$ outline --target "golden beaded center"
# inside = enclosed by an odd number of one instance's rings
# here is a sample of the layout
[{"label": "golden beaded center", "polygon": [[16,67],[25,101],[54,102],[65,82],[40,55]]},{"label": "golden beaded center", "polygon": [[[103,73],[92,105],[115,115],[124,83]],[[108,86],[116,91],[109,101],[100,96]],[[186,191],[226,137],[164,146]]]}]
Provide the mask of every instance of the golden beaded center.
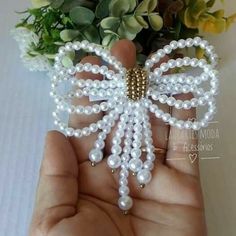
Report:
[{"label": "golden beaded center", "polygon": [[147,77],[147,73],[144,69],[140,68],[135,68],[127,70],[126,77],[127,93],[127,97],[132,100],[135,101],[136,101],[144,97],[145,97],[147,91],[148,83]]}]

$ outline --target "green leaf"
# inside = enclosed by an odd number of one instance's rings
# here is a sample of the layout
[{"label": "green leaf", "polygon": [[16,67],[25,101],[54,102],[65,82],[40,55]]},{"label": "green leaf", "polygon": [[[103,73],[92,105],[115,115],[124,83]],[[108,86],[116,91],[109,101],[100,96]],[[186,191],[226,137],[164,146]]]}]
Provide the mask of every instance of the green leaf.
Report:
[{"label": "green leaf", "polygon": [[60,7],[61,7],[64,2],[64,0],[53,0],[52,4],[51,2],[51,7],[56,9]]},{"label": "green leaf", "polygon": [[158,4],[157,0],[149,0],[148,11],[149,12],[151,12],[155,10],[157,6],[157,2]]},{"label": "green leaf", "polygon": [[71,51],[67,53],[66,54],[62,59],[62,63],[65,67],[69,67],[73,66],[73,61],[75,58],[75,51]]},{"label": "green leaf", "polygon": [[148,11],[148,8],[149,0],[145,0],[141,2],[136,9],[135,13],[137,14],[138,13],[144,13]]},{"label": "green leaf", "polygon": [[79,34],[79,31],[77,30],[70,29],[66,29],[62,31],[61,30],[60,35],[61,39],[65,42],[67,42],[71,41],[76,38]]},{"label": "green leaf", "polygon": [[137,1],[135,0],[130,0],[128,1],[129,5],[129,11],[127,12],[132,12],[135,8],[137,4]]},{"label": "green leaf", "polygon": [[109,34],[105,36],[102,41],[102,45],[106,47],[111,48],[111,47],[114,43],[115,42],[119,40],[119,39],[116,35],[110,34]]},{"label": "green leaf", "polygon": [[52,29],[50,32],[53,39],[55,40],[59,40],[60,38],[60,30],[56,29]]},{"label": "green leaf", "polygon": [[198,59],[200,59],[204,58],[205,50],[200,47],[196,47],[195,50],[195,54]]},{"label": "green leaf", "polygon": [[135,34],[139,33],[142,29],[143,28],[136,19],[135,16],[133,16],[127,15],[129,16],[125,16],[124,15],[123,20],[125,27],[130,33]]},{"label": "green leaf", "polygon": [[135,17],[137,21],[142,27],[146,29],[149,28],[148,24],[144,19],[142,16],[135,16]]},{"label": "green leaf", "polygon": [[153,13],[154,14],[149,14],[148,18],[149,20],[149,22],[151,26],[153,29],[153,30],[158,31],[163,27],[163,18],[162,20],[161,16],[158,15]]},{"label": "green leaf", "polygon": [[135,12],[137,13],[141,13],[150,12],[154,11],[157,6],[157,0],[145,0],[141,2],[138,7],[137,7]]},{"label": "green leaf", "polygon": [[63,66],[66,66],[64,67],[68,68],[73,66],[73,62],[71,58],[69,56],[65,56],[62,58],[62,62]]},{"label": "green leaf", "polygon": [[109,9],[111,16],[117,17],[121,17],[122,16],[129,11],[129,2],[126,0],[112,0],[110,4],[109,5]]},{"label": "green leaf", "polygon": [[136,36],[137,34],[136,33],[132,33],[128,31],[125,24],[123,23],[125,22],[122,22],[118,30],[118,34],[121,38],[126,39],[133,40]]},{"label": "green leaf", "polygon": [[87,27],[81,32],[84,38],[90,42],[97,43],[95,44],[100,44],[100,36],[98,30],[94,25],[91,25]]},{"label": "green leaf", "polygon": [[204,0],[200,0],[196,1],[193,5],[193,6],[190,7],[190,12],[191,16],[197,20],[199,19],[200,15],[204,13],[204,11],[205,13],[207,9],[206,4]]},{"label": "green leaf", "polygon": [[95,17],[94,13],[90,9],[83,7],[82,7],[78,6],[80,7],[76,7],[72,9],[71,8],[69,15],[71,19],[75,24],[82,25],[88,25],[92,24],[93,21]]},{"label": "green leaf", "polygon": [[102,45],[104,46],[108,46],[112,40],[113,36],[112,34],[109,34],[105,36],[102,41]]},{"label": "green leaf", "polygon": [[98,4],[96,8],[95,14],[97,18],[102,19],[109,15],[109,5],[111,1],[112,0],[101,0]]},{"label": "green leaf", "polygon": [[100,24],[103,29],[112,29],[116,31],[120,24],[120,18],[116,17],[108,17],[104,19],[103,19]]},{"label": "green leaf", "polygon": [[208,33],[217,34],[221,33],[225,31],[227,26],[226,21],[226,19],[222,18],[218,19],[210,15],[208,15],[208,18],[202,18],[200,22],[199,23],[199,28],[201,28],[201,30]]},{"label": "green leaf", "polygon": [[55,54],[51,54],[45,53],[44,56],[45,56],[49,59],[55,59]]},{"label": "green leaf", "polygon": [[208,8],[212,8],[215,3],[215,0],[209,0],[206,4]]},{"label": "green leaf", "polygon": [[231,25],[232,24],[236,22],[236,13],[232,15],[227,18],[226,19],[226,29],[228,30]]},{"label": "green leaf", "polygon": [[137,55],[137,61],[138,65],[144,65],[146,60],[147,60],[147,56],[143,54],[139,53]]},{"label": "green leaf", "polygon": [[71,22],[71,19],[68,17],[64,16],[63,18],[62,16],[62,23],[65,25],[70,22]]},{"label": "green leaf", "polygon": [[93,1],[87,0],[64,0],[64,2],[62,6],[61,7],[61,11],[65,13],[71,12],[70,11],[70,10],[78,6],[86,7],[87,8],[92,9],[95,3]]},{"label": "green leaf", "polygon": [[52,0],[31,0],[32,4],[34,8],[39,8],[47,6],[51,4]]},{"label": "green leaf", "polygon": [[37,8],[33,8],[35,9],[29,9],[28,12],[32,15],[36,17],[38,17],[42,16],[43,13],[42,13],[41,9]]},{"label": "green leaf", "polygon": [[193,17],[191,13],[191,9],[189,8],[187,8],[184,13],[184,24],[188,27],[186,28],[190,28],[193,29],[198,27],[198,20],[194,18]]},{"label": "green leaf", "polygon": [[220,10],[218,10],[212,13],[213,16],[217,18],[223,18],[225,13],[226,12],[222,9]]}]

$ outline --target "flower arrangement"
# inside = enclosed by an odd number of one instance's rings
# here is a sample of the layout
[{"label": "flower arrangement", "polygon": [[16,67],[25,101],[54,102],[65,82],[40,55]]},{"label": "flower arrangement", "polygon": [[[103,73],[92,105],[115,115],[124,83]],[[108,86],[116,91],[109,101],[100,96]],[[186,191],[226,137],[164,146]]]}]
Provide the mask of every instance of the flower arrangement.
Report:
[{"label": "flower arrangement", "polygon": [[[151,52],[161,48],[171,40],[175,39],[193,37],[203,32],[218,34],[226,31],[231,24],[236,20],[236,14],[226,17],[223,9],[212,11],[214,5],[216,0],[142,0],[144,1],[136,0],[31,0],[33,7],[21,12],[25,16],[16,26],[14,33],[14,37],[19,43],[21,51],[21,57],[30,70],[48,71],[53,64],[55,55],[59,47],[69,42],[77,40],[86,40],[102,45],[107,48],[111,47],[115,41],[126,38],[134,41],[137,49],[138,61],[141,64]],[[84,52],[77,56],[72,53],[64,58],[64,65],[71,65],[72,62],[84,56]],[[201,50],[197,48],[197,56],[201,58]]]}]

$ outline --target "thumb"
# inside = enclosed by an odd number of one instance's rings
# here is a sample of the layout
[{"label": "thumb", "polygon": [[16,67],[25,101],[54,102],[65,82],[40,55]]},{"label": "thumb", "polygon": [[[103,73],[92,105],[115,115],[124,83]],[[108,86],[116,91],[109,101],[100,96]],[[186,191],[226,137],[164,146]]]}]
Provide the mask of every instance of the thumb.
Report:
[{"label": "thumb", "polygon": [[78,166],[76,157],[72,148],[67,138],[62,134],[56,131],[52,131],[48,133],[46,140],[45,152],[41,167],[40,175],[34,212],[30,230],[30,236],[47,235],[49,230],[57,223],[64,218],[70,217],[76,214],[78,194],[78,183],[77,179],[78,175]]}]

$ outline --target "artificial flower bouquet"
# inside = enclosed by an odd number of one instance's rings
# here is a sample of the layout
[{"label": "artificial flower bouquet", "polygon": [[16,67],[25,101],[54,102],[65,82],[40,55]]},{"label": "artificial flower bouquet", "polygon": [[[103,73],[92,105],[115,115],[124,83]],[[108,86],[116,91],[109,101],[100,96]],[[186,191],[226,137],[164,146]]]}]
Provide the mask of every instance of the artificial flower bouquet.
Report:
[{"label": "artificial flower bouquet", "polygon": [[[128,39],[133,41],[136,45],[138,63],[142,64],[146,59],[149,54],[167,44],[172,40],[185,39],[189,37],[194,37],[204,32],[214,34],[218,34],[224,32],[236,20],[236,14],[226,17],[223,9],[213,11],[212,9],[216,0],[141,0],[32,0],[32,7],[20,13],[23,17],[17,25],[13,33],[15,38],[18,42],[21,50],[21,56],[24,63],[30,70],[39,71],[49,71],[53,64],[55,56],[60,46],[64,45],[68,42],[85,40],[102,45],[108,49],[112,46],[114,42],[120,39]],[[66,56],[62,62],[66,65],[71,65],[73,61],[78,60],[84,56],[84,51],[76,55],[72,53]],[[200,48],[196,48],[197,57],[203,56],[203,52]]]}]

